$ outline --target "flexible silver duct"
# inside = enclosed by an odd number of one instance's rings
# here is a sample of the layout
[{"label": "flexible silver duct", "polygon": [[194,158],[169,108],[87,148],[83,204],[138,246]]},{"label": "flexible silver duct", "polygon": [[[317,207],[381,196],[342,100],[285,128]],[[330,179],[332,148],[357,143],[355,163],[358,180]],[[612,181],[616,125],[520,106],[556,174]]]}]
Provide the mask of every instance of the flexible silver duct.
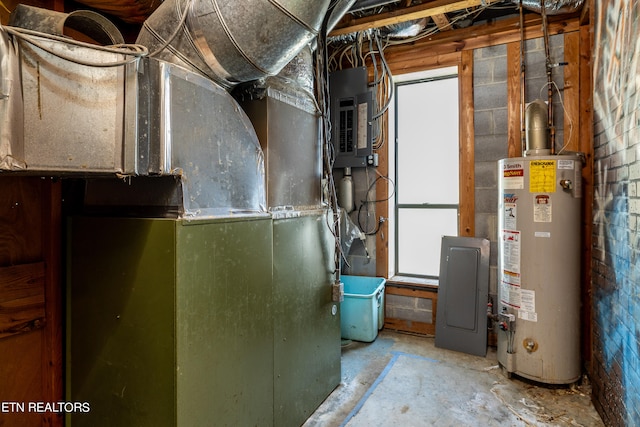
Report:
[{"label": "flexible silver duct", "polygon": [[149,47],[149,52],[155,52],[156,58],[180,65],[207,76],[228,89],[239,83],[277,74],[295,55],[317,35],[331,0],[302,1],[292,0],[246,0],[241,2],[229,0],[166,0],[146,21],[136,43]]},{"label": "flexible silver duct", "polygon": [[[522,4],[524,8],[541,14],[543,3],[545,11],[548,15],[558,15],[568,13],[577,12],[582,6],[585,0],[522,0]],[[513,3],[520,4],[520,0],[513,0]]]}]

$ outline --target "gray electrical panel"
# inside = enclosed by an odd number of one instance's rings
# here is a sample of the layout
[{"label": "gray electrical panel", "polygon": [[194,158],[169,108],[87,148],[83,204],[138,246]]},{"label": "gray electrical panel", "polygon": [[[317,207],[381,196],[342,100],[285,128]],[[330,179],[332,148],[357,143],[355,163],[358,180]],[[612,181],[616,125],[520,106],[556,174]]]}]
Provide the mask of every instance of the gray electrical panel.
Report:
[{"label": "gray electrical panel", "polygon": [[333,72],[329,75],[330,107],[332,136],[332,142],[335,148],[335,157],[334,168],[351,167],[364,167],[372,165],[373,159],[371,123],[373,108],[373,94],[368,88],[366,67],[357,67]]},{"label": "gray electrical panel", "polygon": [[438,298],[438,308],[436,316],[436,329],[435,346],[485,357],[487,348],[487,315],[486,311],[488,296],[490,242],[486,239],[471,237],[443,236],[442,240]]}]

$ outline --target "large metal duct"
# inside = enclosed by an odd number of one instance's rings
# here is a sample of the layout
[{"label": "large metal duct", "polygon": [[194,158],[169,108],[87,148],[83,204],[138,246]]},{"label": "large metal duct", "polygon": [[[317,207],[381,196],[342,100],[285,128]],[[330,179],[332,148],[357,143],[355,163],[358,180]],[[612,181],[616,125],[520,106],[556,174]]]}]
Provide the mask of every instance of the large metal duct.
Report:
[{"label": "large metal duct", "polygon": [[180,65],[207,76],[228,89],[238,83],[276,74],[306,45],[318,34],[331,0],[318,0],[311,2],[303,2],[295,0],[246,0],[241,2],[228,0],[166,0],[145,22],[137,41],[148,48],[159,59]]},{"label": "large metal duct", "polygon": [[[539,13],[541,13],[544,4],[544,9],[547,15],[558,15],[568,13],[577,12],[582,6],[585,0],[522,0],[522,4],[523,8]],[[513,0],[513,3],[520,4],[520,0]]]}]

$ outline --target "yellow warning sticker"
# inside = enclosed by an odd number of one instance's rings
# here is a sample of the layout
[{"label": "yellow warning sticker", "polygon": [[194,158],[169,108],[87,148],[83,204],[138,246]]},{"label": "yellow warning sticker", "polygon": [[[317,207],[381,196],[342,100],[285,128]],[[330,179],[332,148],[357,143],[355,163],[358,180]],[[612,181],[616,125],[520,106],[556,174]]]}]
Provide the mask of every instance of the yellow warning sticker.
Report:
[{"label": "yellow warning sticker", "polygon": [[536,160],[530,162],[530,187],[529,191],[532,193],[554,193],[556,190],[556,160]]}]

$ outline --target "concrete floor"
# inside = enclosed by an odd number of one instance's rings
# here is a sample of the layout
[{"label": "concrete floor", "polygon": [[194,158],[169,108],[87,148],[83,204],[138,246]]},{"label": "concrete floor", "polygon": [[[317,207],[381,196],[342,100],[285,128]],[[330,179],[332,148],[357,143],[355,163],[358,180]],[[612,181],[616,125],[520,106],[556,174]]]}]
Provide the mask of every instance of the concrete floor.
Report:
[{"label": "concrete floor", "polygon": [[306,422],[303,427],[356,426],[457,426],[604,426],[591,402],[590,387],[586,378],[579,384],[568,386],[544,386],[516,378],[507,379],[498,366],[495,349],[490,349],[486,357],[478,357],[435,347],[433,337],[423,337],[383,330],[373,343],[343,342],[342,355],[342,382]]}]

